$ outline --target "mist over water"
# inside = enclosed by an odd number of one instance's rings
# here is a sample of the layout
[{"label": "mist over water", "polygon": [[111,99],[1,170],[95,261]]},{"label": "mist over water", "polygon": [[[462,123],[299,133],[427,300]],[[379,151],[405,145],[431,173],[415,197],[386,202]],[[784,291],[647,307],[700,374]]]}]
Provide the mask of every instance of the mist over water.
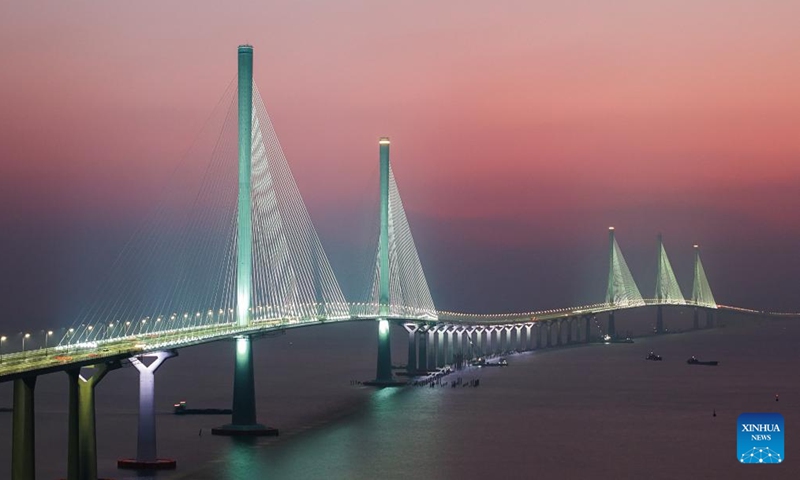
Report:
[{"label": "mist over water", "polygon": [[[228,416],[172,416],[172,403],[182,399],[196,407],[229,407],[232,383],[233,343],[223,342],[181,350],[179,357],[167,361],[156,375],[158,454],[178,460],[178,470],[158,473],[156,479],[267,479],[488,478],[795,478],[800,474],[800,454],[794,437],[800,433],[800,387],[795,380],[800,363],[795,347],[800,325],[790,320],[746,320],[742,317],[716,318],[720,329],[636,339],[636,343],[557,348],[511,356],[509,368],[468,369],[444,380],[481,378],[480,388],[414,387],[378,390],[350,385],[350,379],[366,380],[374,374],[376,326],[370,322],[305,328],[255,342],[259,421],[281,429],[281,437],[244,440],[210,436],[210,428],[228,422]],[[97,387],[98,468],[101,476],[123,479],[149,478],[115,468],[117,458],[135,456],[138,382],[135,368],[125,368],[110,373]],[[67,440],[67,382],[64,373],[39,377],[36,389],[37,478],[65,477]],[[740,465],[736,458],[736,418],[743,412],[780,412],[786,418],[786,463],[766,466]],[[11,414],[0,413],[0,478],[8,478],[11,450]],[[646,331],[655,315],[640,312],[636,315],[618,315],[618,330]],[[405,334],[393,330],[394,364],[404,364],[406,352]],[[679,331],[692,325],[690,313],[667,315],[667,325]],[[721,361],[718,367],[689,366],[684,362],[690,355]],[[11,405],[11,384],[0,384],[0,406]],[[650,350],[663,356],[664,362],[648,362],[643,359]]]}]

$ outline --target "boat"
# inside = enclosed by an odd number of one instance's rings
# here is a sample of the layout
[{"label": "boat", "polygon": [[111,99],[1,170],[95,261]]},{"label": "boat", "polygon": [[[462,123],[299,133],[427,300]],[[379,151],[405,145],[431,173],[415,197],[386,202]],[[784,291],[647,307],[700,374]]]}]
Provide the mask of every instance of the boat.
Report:
[{"label": "boat", "polygon": [[661,361],[663,360],[661,356],[654,353],[655,352],[651,352],[647,355],[646,360],[657,361]]},{"label": "boat", "polygon": [[481,367],[486,365],[486,361],[485,358],[481,357],[471,362],[471,365]]},{"label": "boat", "polygon": [[611,337],[611,336],[606,334],[602,338],[605,344],[606,343],[620,343],[631,344],[635,342],[629,337],[623,338],[625,339],[615,337]]},{"label": "boat", "polygon": [[687,364],[692,365],[698,365],[717,366],[719,362],[717,361],[701,361],[694,356],[691,357],[691,358],[687,360]]},{"label": "boat", "polygon": [[213,415],[232,414],[232,409],[209,408],[203,409],[188,408],[185,400],[174,404],[174,414],[179,415]]}]

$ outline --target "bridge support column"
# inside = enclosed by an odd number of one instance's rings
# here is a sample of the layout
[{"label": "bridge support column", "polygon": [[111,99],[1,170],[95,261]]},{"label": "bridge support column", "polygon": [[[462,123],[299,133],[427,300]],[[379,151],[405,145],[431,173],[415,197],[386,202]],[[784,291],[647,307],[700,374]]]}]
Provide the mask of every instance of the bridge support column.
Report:
[{"label": "bridge support column", "polygon": [[412,323],[406,323],[402,325],[407,331],[409,335],[408,340],[408,357],[406,369],[408,374],[410,375],[417,371],[417,347],[416,343],[417,333],[419,326]]},{"label": "bridge support column", "polygon": [[34,393],[37,376],[31,376],[14,380],[13,389],[12,447],[11,470],[11,478],[15,480],[35,480],[35,430],[34,407]]},{"label": "bridge support column", "polygon": [[428,368],[427,348],[428,332],[427,330],[420,329],[417,333],[419,342],[418,353],[418,363],[417,367],[420,372],[426,372]]},{"label": "bridge support column", "polygon": [[524,350],[527,351],[531,350],[531,343],[532,325],[528,324],[524,325]]},{"label": "bridge support column", "polygon": [[557,332],[556,330],[557,338],[556,345],[561,347],[562,343],[562,336],[563,338],[562,331],[562,325],[564,322],[564,320],[557,320]]},{"label": "bridge support column", "polygon": [[608,324],[607,335],[611,337],[611,338],[615,338],[616,336],[615,322],[614,311],[610,311],[609,313],[608,320]]},{"label": "bridge support column", "polygon": [[436,370],[436,327],[433,327],[428,330],[428,360],[427,364],[429,370]]},{"label": "bridge support column", "polygon": [[573,319],[572,317],[568,317],[566,320],[567,324],[567,335],[566,342],[568,345],[572,343]]},{"label": "bridge support column", "polygon": [[697,330],[700,328],[699,325],[699,310],[696,306],[693,309],[693,329]]},{"label": "bridge support column", "polygon": [[478,348],[477,346],[478,338],[480,334],[479,327],[467,327],[467,343],[466,347],[467,351],[467,358],[471,360],[478,356]]},{"label": "bridge support column", "polygon": [[515,331],[515,341],[514,350],[520,352],[526,350],[525,345],[522,339],[523,325],[515,325],[514,329]]},{"label": "bridge support column", "polygon": [[589,344],[591,340],[591,320],[589,316],[584,316],[585,322],[585,337],[584,341]]},{"label": "bridge support column", "polygon": [[535,324],[536,330],[536,349],[538,350],[542,348],[542,322],[538,322]]},{"label": "bridge support column", "polygon": [[[118,459],[118,468],[143,470],[164,469],[176,469],[176,461],[171,459],[157,459],[156,424],[154,396],[155,384],[155,371],[168,359],[178,355],[176,351],[160,351],[142,355],[140,358],[134,357],[129,360],[139,372],[139,412],[137,454],[136,459]],[[152,358],[156,357],[154,361],[148,366],[139,359]]]},{"label": "bridge support column", "polygon": [[707,308],[706,313],[706,328],[714,328],[714,323],[713,310]]},{"label": "bridge support column", "polygon": [[233,394],[232,415],[232,423],[211,429],[212,435],[230,436],[275,436],[279,435],[279,430],[257,423],[256,411],[255,394],[254,367],[251,338],[247,336],[235,337],[236,347]]},{"label": "bridge support column", "polygon": [[442,331],[441,336],[442,334],[443,360],[443,366],[449,365],[451,363],[452,353],[452,339],[451,334],[448,327],[445,327]]},{"label": "bridge support column", "polygon": [[378,320],[378,356],[376,368],[375,379],[375,384],[393,384],[397,383],[392,376],[392,357],[391,328],[388,320],[382,318]]},{"label": "bridge support column", "polygon": [[108,372],[121,367],[118,362],[91,366],[95,370],[93,375],[88,378],[82,377],[80,368],[66,371],[69,381],[68,458],[68,480],[97,480],[96,420],[95,413],[95,388]]},{"label": "bridge support column", "polygon": [[552,321],[547,321],[546,325],[545,334],[545,343],[544,348],[548,348],[552,346]]},{"label": "bridge support column", "polygon": [[445,364],[445,330],[440,328],[441,329],[437,329],[437,337],[436,360],[436,364],[437,368],[442,368]]},{"label": "bridge support column", "polygon": [[656,333],[659,334],[664,333],[663,313],[661,304],[657,308],[657,314]]},{"label": "bridge support column", "polygon": [[450,334],[450,343],[449,341],[450,349],[450,364],[455,365],[457,357],[459,353],[460,349],[460,343],[459,341],[461,338],[458,332],[458,327],[452,327]]}]

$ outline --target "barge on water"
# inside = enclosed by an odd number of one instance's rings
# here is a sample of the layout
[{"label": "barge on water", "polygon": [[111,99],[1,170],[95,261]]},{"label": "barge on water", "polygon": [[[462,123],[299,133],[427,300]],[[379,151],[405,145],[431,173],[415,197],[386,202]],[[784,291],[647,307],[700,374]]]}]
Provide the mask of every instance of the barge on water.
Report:
[{"label": "barge on water", "polygon": [[186,401],[180,401],[174,405],[174,415],[215,415],[232,414],[232,409],[208,408],[203,409],[191,408],[187,407]]}]

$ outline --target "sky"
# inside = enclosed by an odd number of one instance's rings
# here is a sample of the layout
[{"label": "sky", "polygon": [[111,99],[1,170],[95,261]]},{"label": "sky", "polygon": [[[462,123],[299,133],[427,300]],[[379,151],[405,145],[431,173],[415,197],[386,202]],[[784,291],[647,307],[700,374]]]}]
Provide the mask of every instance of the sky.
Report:
[{"label": "sky", "polygon": [[3,2],[0,6],[0,294],[5,314],[1,329],[66,327],[144,217],[236,74],[236,46],[254,45],[254,75],[314,224],[346,292],[354,290],[352,269],[367,254],[359,240],[369,188],[377,179],[377,138],[391,136],[393,168],[436,306],[448,310],[498,313],[602,302],[607,272],[607,227],[612,225],[644,296],[655,287],[656,236],[660,231],[685,295],[691,293],[692,243],[700,244],[707,274],[718,303],[763,309],[800,311],[800,221],[800,90],[800,2],[786,0],[522,1],[291,1],[258,2]]}]

